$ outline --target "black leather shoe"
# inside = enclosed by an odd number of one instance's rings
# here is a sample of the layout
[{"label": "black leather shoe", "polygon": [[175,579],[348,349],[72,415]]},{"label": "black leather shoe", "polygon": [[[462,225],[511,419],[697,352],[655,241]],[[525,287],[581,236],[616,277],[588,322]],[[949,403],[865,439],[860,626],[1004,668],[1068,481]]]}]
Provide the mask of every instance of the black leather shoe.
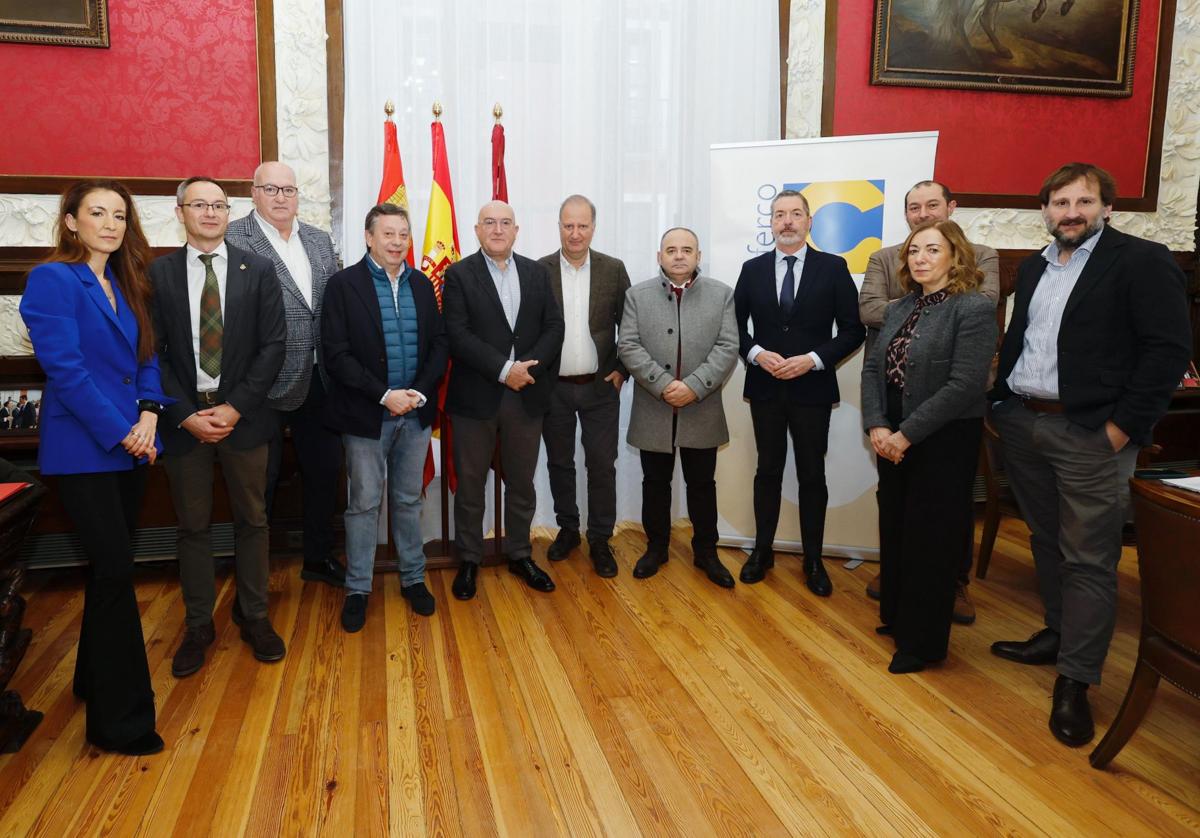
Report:
[{"label": "black leather shoe", "polygon": [[240,631],[241,639],[251,647],[254,657],[261,662],[275,662],[280,660],[285,656],[286,648],[283,640],[274,630],[268,618],[262,618],[255,620],[246,620],[241,624]]},{"label": "black leather shoe", "polygon": [[632,574],[634,578],[641,579],[652,577],[658,572],[659,568],[669,560],[668,553],[648,549],[639,559],[636,563]]},{"label": "black leather shoe", "polygon": [[323,582],[335,587],[344,587],[346,570],[344,566],[332,558],[327,558],[321,562],[311,563],[305,562],[300,575],[302,580]]},{"label": "black leather shoe", "polygon": [[551,592],[555,590],[555,584],[547,573],[538,567],[529,557],[510,561],[508,565],[509,572],[523,579],[529,588],[542,592]]},{"label": "black leather shoe", "polygon": [[1094,726],[1087,695],[1088,684],[1059,674],[1055,682],[1049,728],[1058,740],[1071,747],[1083,746],[1094,738]]},{"label": "black leather shoe", "polygon": [[733,577],[720,561],[715,552],[705,551],[694,555],[694,566],[703,569],[708,579],[718,586],[725,588],[733,588],[735,584]]},{"label": "black leather shoe", "polygon": [[182,678],[192,674],[199,670],[205,663],[205,649],[215,641],[215,627],[211,621],[204,626],[186,628],[183,639],[173,658],[172,667],[172,675],[177,678]]},{"label": "black leather shoe", "polygon": [[566,528],[561,528],[547,551],[547,558],[552,561],[560,561],[566,559],[570,553],[582,544],[579,531]]},{"label": "black leather shoe", "polygon": [[596,574],[603,578],[612,578],[618,574],[618,566],[613,555],[608,541],[597,538],[589,540],[589,554]]},{"label": "black leather shoe", "polygon": [[818,596],[825,597],[831,596],[833,589],[832,583],[820,558],[811,559],[805,558],[806,585],[811,592]]},{"label": "black leather shoe", "polygon": [[743,566],[739,575],[739,580],[744,583],[751,584],[762,581],[766,575],[766,571],[774,567],[774,558],[772,549],[755,548]]},{"label": "black leather shoe", "polygon": [[164,747],[164,741],[155,731],[151,731],[130,742],[120,745],[114,745],[88,740],[92,745],[106,751],[134,756],[143,756],[155,754],[161,752]]},{"label": "black leather shoe", "polygon": [[464,561],[460,566],[452,585],[452,593],[457,599],[465,601],[473,598],[476,594],[478,569],[480,565],[477,563]]},{"label": "black leather shoe", "polygon": [[368,595],[361,593],[351,593],[346,596],[344,601],[340,619],[343,629],[348,633],[356,633],[364,627],[365,623],[368,600]]},{"label": "black leather shoe", "polygon": [[1060,635],[1051,629],[1045,627],[1025,641],[996,641],[991,646],[991,652],[996,656],[1019,663],[1031,665],[1053,664],[1057,661],[1060,645]]},{"label": "black leather shoe", "polygon": [[894,655],[888,667],[888,671],[893,674],[907,674],[919,672],[925,669],[926,663],[923,659],[903,652],[897,651]]},{"label": "black leather shoe", "polygon": [[435,612],[436,601],[423,582],[419,582],[408,586],[401,586],[401,596],[409,602],[414,612],[421,616],[430,616]]}]

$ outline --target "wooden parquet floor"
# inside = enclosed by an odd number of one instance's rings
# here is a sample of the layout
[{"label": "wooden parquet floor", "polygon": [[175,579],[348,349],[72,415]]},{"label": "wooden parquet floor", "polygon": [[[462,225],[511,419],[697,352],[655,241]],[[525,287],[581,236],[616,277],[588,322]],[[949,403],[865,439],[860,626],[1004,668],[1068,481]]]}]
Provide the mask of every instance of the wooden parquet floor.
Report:
[{"label": "wooden parquet floor", "polygon": [[[137,583],[166,752],[142,759],[101,754],[83,741],[84,711],[69,691],[83,595],[77,572],[37,573],[27,582],[34,641],[12,685],[47,717],[20,754],[0,757],[0,834],[282,836],[558,835],[1175,835],[1200,833],[1200,704],[1164,682],[1141,730],[1105,773],[1089,768],[1087,750],[1058,745],[1046,728],[1053,669],[1020,667],[989,655],[990,641],[1026,636],[1041,625],[1025,529],[1006,521],[988,580],[971,585],[980,620],[953,632],[950,659],[937,670],[905,677],[887,674],[891,643],[875,635],[876,609],[862,591],[875,566],[849,571],[830,561],[835,595],[821,601],[804,590],[799,560],[784,557],[765,583],[723,591],[704,580],[681,549],[655,578],[637,582],[629,573],[645,541],[636,529],[623,529],[613,541],[622,571],[615,580],[599,580],[581,554],[551,567],[558,592],[535,594],[502,569],[485,569],[476,601],[460,604],[450,596],[451,571],[430,574],[439,611],[431,620],[411,617],[394,576],[377,577],[365,631],[347,636],[339,626],[341,591],[298,580],[298,560],[278,562],[272,577],[272,616],[290,651],[280,665],[257,664],[229,620],[233,578],[223,577],[215,646],[203,671],[179,682],[170,675],[170,657],[181,637],[183,608],[173,569],[140,569]],[[1124,694],[1135,654],[1139,614],[1135,555],[1129,550],[1122,564],[1119,624],[1102,687],[1091,692],[1099,734],[1107,729]],[[741,553],[723,549],[725,562],[736,569]]]}]

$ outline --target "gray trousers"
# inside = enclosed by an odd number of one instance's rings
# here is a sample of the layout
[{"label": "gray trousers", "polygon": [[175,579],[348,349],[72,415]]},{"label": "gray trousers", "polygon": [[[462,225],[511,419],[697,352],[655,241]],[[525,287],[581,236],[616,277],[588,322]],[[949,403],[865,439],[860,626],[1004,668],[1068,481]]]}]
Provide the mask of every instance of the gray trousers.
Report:
[{"label": "gray trousers", "polygon": [[545,417],[542,432],[546,447],[549,478],[557,522],[561,528],[579,531],[581,522],[576,496],[576,416],[580,425],[587,477],[588,538],[606,540],[612,536],[616,518],[616,460],[618,452],[620,400],[618,390],[605,381],[577,384],[559,380],[554,386],[549,410]]},{"label": "gray trousers", "polygon": [[215,444],[198,443],[187,453],[163,457],[178,525],[177,555],[187,627],[204,626],[211,620],[216,601],[215,574],[210,528],[213,500],[214,464],[220,463],[232,510],[235,538],[235,567],[238,603],[244,616],[252,620],[267,618],[269,528],[265,508],[265,497],[268,444],[242,450],[233,448],[227,439]]},{"label": "gray trousers", "polygon": [[456,415],[451,416],[453,431],[453,455],[458,484],[454,499],[455,542],[459,557],[465,562],[481,563],[483,548],[483,523],[485,483],[497,440],[500,445],[500,457],[504,478],[504,525],[508,558],[513,560],[531,557],[530,527],[536,506],[536,495],[533,481],[541,440],[543,415],[531,416],[525,411],[520,394],[506,388],[495,416],[485,420]]},{"label": "gray trousers", "polygon": [[992,419],[1001,437],[1008,479],[1031,534],[1031,545],[1047,626],[1062,635],[1057,670],[1062,676],[1097,685],[1115,626],[1117,595],[1117,567],[1121,554],[1121,533],[1129,508],[1129,481],[1136,463],[1138,446],[1132,443],[1114,454],[1104,429],[1089,430],[1058,414],[1039,414],[1029,411],[1014,397],[992,409]]}]

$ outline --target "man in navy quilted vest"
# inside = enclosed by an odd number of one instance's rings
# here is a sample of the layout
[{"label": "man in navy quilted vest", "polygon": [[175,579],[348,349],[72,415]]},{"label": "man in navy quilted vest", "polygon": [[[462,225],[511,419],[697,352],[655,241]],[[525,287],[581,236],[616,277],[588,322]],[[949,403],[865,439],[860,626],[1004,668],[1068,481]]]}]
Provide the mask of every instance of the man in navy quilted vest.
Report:
[{"label": "man in navy quilted vest", "polygon": [[398,206],[380,203],[368,212],[365,224],[366,257],[330,278],[326,291],[321,326],[324,359],[331,386],[325,417],[327,424],[342,433],[349,489],[345,518],[347,569],[341,623],[347,632],[359,632],[365,622],[375,560],[379,514],[386,489],[391,540],[400,564],[401,592],[417,615],[432,615],[436,604],[424,582],[425,563],[420,518],[424,466],[437,406],[437,390],[448,361],[447,339],[432,285],[427,278],[406,263],[412,231],[407,212]]}]

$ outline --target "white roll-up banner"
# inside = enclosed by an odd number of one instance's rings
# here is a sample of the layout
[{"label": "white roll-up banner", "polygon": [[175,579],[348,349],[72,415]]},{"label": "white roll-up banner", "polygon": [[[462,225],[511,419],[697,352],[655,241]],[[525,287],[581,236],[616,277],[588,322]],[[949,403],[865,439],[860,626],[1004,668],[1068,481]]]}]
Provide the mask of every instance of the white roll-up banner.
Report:
[{"label": "white roll-up banner", "polygon": [[[702,243],[708,274],[734,286],[743,262],[773,248],[770,220],[770,201],[781,189],[799,189],[808,199],[813,219],[808,246],[844,257],[859,288],[869,255],[883,246],[900,242],[908,233],[902,201],[912,184],[933,178],[937,132],[925,132],[718,145],[711,146],[711,241]],[[832,411],[826,468],[829,497],[825,534],[825,555],[876,559],[879,545],[875,493],[877,477],[873,454],[861,427],[860,377],[863,354],[861,348],[839,365],[838,378],[841,400]],[[757,456],[748,404],[743,399],[744,364],[739,364],[723,393],[732,441],[719,452],[717,473],[720,543],[748,547],[754,542],[753,479]],[[800,538],[794,461],[790,443],[775,547],[784,551],[800,551]]]}]

